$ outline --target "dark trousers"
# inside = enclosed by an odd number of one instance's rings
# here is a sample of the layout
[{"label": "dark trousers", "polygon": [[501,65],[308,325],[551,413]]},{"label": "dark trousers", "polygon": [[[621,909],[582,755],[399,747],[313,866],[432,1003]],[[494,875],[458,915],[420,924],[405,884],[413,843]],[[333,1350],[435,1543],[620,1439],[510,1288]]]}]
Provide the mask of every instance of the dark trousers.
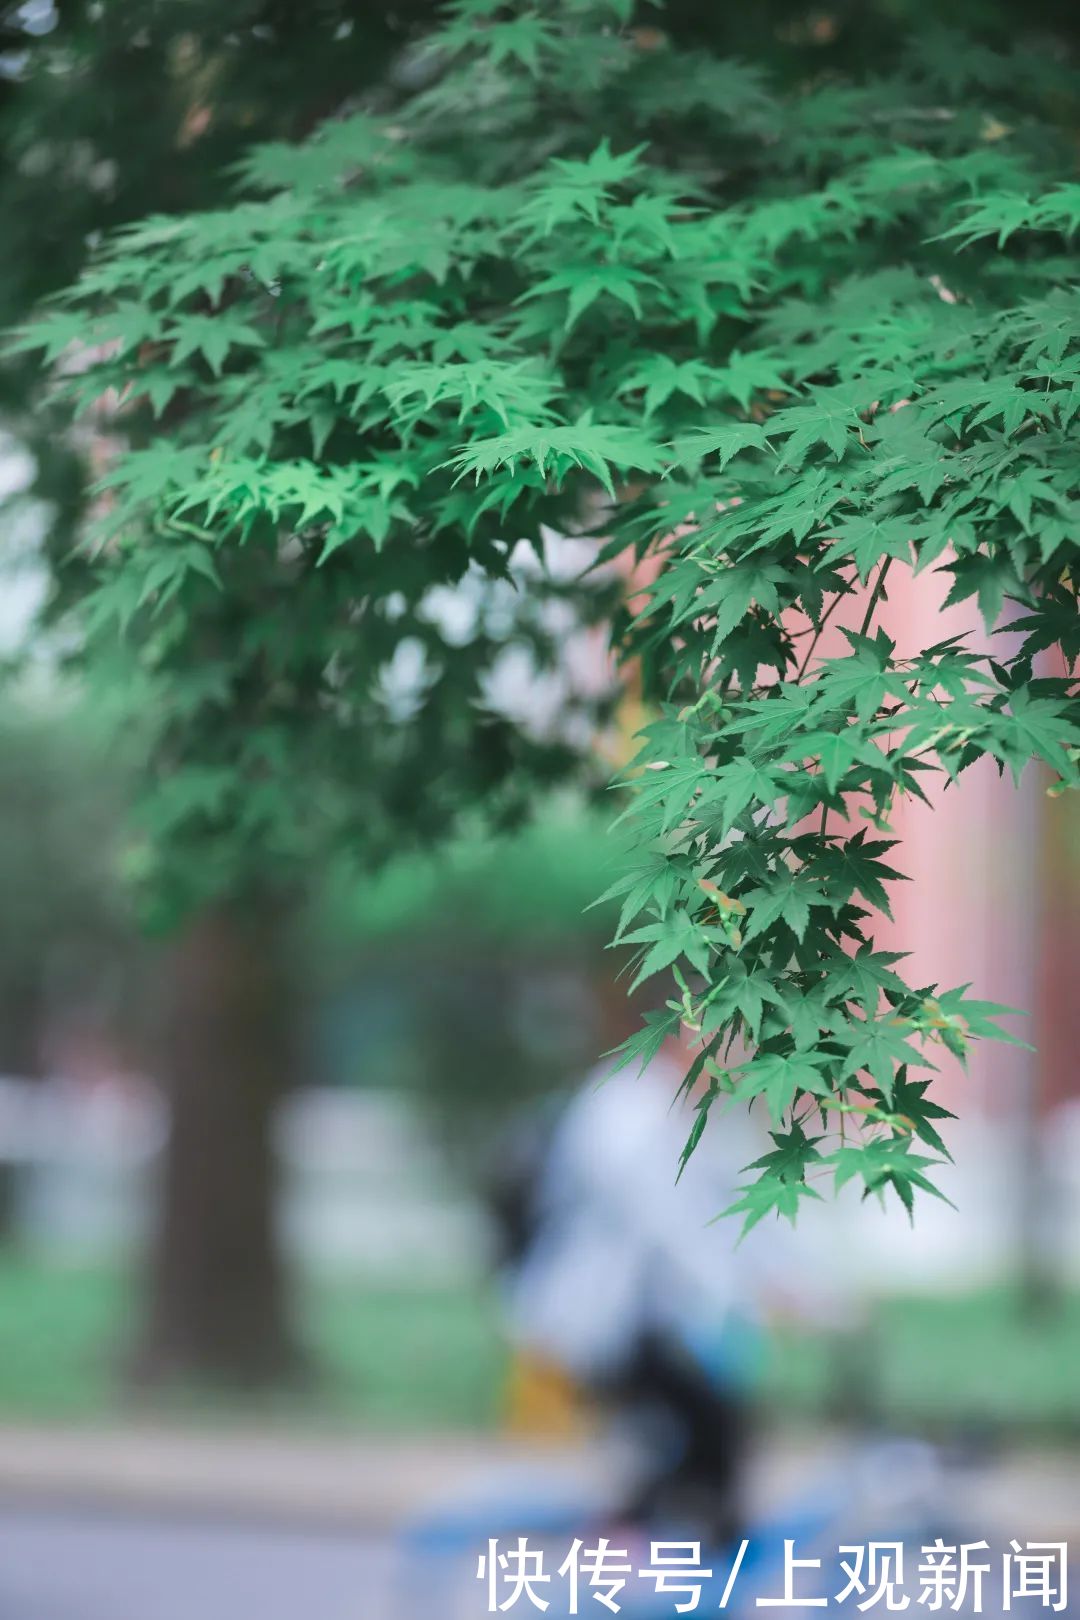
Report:
[{"label": "dark trousers", "polygon": [[749,1415],[742,1395],[715,1382],[681,1345],[656,1333],[644,1338],[626,1370],[610,1391],[620,1405],[645,1409],[659,1417],[672,1443],[658,1446],[655,1463],[626,1506],[626,1516],[637,1522],[653,1521],[659,1516],[685,1517],[701,1523],[703,1531],[716,1545],[738,1538],[742,1528],[741,1491],[749,1437]]}]

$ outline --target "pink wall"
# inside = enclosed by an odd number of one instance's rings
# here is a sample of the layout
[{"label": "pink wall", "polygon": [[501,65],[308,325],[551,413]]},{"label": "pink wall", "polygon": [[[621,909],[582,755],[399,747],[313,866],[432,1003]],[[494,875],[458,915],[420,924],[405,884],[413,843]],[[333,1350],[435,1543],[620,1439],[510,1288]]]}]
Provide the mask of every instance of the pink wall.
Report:
[{"label": "pink wall", "polygon": [[[899,801],[892,818],[893,835],[901,841],[889,861],[911,881],[890,885],[894,923],[883,922],[875,936],[882,948],[907,950],[912,954],[905,971],[913,984],[937,984],[944,989],[970,982],[974,996],[1034,1011],[1037,1003],[1038,924],[1040,915],[1038,837],[1046,781],[1030,766],[1018,788],[1010,776],[1000,778],[991,760],[982,760],[951,786],[928,775],[923,785],[932,806],[909,797]],[[953,576],[930,569],[916,576],[905,567],[890,573],[887,596],[874,618],[896,642],[897,657],[914,656],[927,645],[964,633],[974,649],[989,644],[973,602],[943,607]],[[1018,1048],[985,1042],[970,1057],[967,1074],[943,1052],[941,1066],[943,1099],[976,1098],[995,1112],[1010,1110],[1019,1086],[1030,1084],[1029,1059]],[[1013,1018],[1008,1027],[1026,1041],[1035,1037],[1031,1018]],[[821,647],[825,656],[841,656],[848,646],[839,632]],[[855,603],[848,616],[849,625],[858,625],[864,609]]]}]

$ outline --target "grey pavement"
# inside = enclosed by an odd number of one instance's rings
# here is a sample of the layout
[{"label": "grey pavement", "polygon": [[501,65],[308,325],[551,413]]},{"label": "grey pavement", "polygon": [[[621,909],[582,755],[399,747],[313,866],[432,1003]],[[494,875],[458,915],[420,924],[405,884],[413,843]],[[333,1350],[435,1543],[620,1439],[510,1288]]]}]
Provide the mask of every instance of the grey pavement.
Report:
[{"label": "grey pavement", "polygon": [[4,1620],[387,1620],[392,1613],[392,1547],[383,1541],[306,1529],[245,1525],[225,1520],[144,1517],[132,1512],[0,1506],[0,1613]]},{"label": "grey pavement", "polygon": [[589,1501],[606,1498],[626,1459],[626,1448],[610,1442],[540,1446],[479,1434],[392,1436],[375,1434],[311,1435],[227,1426],[215,1429],[159,1424],[124,1424],[111,1428],[0,1426],[0,1501],[67,1503],[168,1512],[223,1513],[256,1519],[378,1533],[392,1532],[427,1506],[450,1502],[475,1481],[486,1491],[503,1479],[542,1475],[551,1493]]},{"label": "grey pavement", "polygon": [[[471,1580],[466,1608],[439,1576],[437,1561],[409,1574],[410,1543],[401,1534],[433,1510],[448,1510],[494,1534],[504,1505],[528,1499],[597,1505],[610,1500],[627,1457],[613,1444],[536,1447],[484,1436],[311,1436],[230,1429],[207,1431],[141,1425],[108,1429],[0,1428],[0,1620],[429,1620],[458,1620],[478,1614]],[[954,1504],[977,1535],[1077,1540],[1080,1535],[1080,1462],[1067,1451],[1034,1450],[1009,1454],[937,1477],[935,1500],[948,1511]],[[752,1483],[753,1511],[762,1515],[842,1478],[850,1484],[863,1466],[889,1525],[889,1484],[898,1454],[886,1466],[836,1434],[809,1433],[772,1439],[759,1450]]]}]

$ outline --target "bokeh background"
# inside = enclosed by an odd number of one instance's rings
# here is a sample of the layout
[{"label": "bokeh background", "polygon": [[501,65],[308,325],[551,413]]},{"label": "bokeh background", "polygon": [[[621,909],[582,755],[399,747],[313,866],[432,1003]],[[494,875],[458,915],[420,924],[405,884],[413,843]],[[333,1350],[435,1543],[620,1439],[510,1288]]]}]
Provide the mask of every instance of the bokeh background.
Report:
[{"label": "bokeh background", "polygon": [[[506,1330],[496,1205],[508,1144],[578,1087],[608,1042],[619,962],[607,948],[614,913],[591,902],[620,874],[621,847],[602,793],[554,795],[524,831],[397,858],[375,878],[328,857],[273,969],[299,1039],[293,1082],[274,1105],[267,1153],[233,1100],[227,1063],[188,1105],[197,1172],[171,1180],[162,1053],[180,1018],[196,1057],[246,970],[211,934],[181,946],[147,932],[132,910],[129,808],[139,737],[82,692],[49,616],[50,570],[82,517],[88,475],[110,451],[91,429],[74,445],[36,408],[29,371],[13,360],[0,366],[0,654],[9,676],[0,703],[0,1612],[14,1620],[172,1620],[172,1616],[398,1615],[483,1612],[480,1592],[449,1602],[453,1514],[483,1543],[485,1502],[566,1512],[612,1495],[625,1462],[609,1426],[586,1399],[525,1389]],[[988,1535],[1064,1536],[1080,1531],[1080,819],[1072,802],[974,773],[934,811],[907,817],[896,930],[931,980],[974,981],[986,997],[1031,1010],[1020,1031],[1034,1048],[979,1049],[967,1070],[942,1074],[939,1097],[961,1117],[945,1134],[957,1164],[941,1180],[955,1206],[925,1203],[915,1220],[850,1199],[816,1210],[799,1237],[803,1268],[833,1308],[776,1322],[760,1352],[753,1490],[765,1511],[847,1472],[885,1435],[931,1445],[946,1496]],[[287,6],[264,0],[28,0],[0,5],[0,322],[7,326],[76,272],[98,233],[144,212],[218,202],[224,169],[253,138],[301,134],[320,118],[406,71],[408,39],[434,9],[415,0]],[[742,16],[690,1],[673,9],[678,25],[770,62],[809,38],[842,61],[920,7],[762,4]],[[971,3],[956,16],[1071,38],[1073,10]],[[917,595],[890,603],[890,633],[919,638],[940,604]],[[508,703],[542,708],[549,697],[510,664],[502,671]],[[572,649],[578,676],[608,677],[601,645]],[[634,724],[630,693],[598,753]],[[221,1328],[221,1289],[240,1318]]]}]

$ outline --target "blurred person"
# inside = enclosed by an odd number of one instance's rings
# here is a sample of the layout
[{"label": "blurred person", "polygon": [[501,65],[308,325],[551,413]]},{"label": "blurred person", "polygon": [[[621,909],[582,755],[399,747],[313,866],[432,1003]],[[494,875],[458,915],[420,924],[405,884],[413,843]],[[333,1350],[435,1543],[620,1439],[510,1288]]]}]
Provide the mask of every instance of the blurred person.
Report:
[{"label": "blurred person", "polygon": [[[504,1187],[517,1185],[516,1198],[504,1191],[501,1206],[508,1261],[507,1309],[519,1380],[532,1374],[532,1415],[565,1432],[569,1392],[576,1386],[644,1426],[648,1467],[621,1510],[635,1524],[665,1513],[694,1518],[716,1542],[735,1537],[742,1524],[741,1484],[748,1449],[750,1394],[764,1355],[763,1321],[775,1306],[798,1309],[805,1289],[786,1228],[758,1229],[746,1247],[737,1247],[737,1228],[709,1224],[732,1200],[739,1171],[759,1150],[750,1120],[717,1111],[677,1183],[675,1172],[694,1117],[687,1101],[674,1102],[689,1061],[680,1041],[669,1040],[639,1077],[634,1065],[616,1072],[610,1058],[592,1071],[551,1128],[530,1162],[520,1137],[506,1151]],[[618,1021],[625,1027],[626,1005],[619,991]]]}]

